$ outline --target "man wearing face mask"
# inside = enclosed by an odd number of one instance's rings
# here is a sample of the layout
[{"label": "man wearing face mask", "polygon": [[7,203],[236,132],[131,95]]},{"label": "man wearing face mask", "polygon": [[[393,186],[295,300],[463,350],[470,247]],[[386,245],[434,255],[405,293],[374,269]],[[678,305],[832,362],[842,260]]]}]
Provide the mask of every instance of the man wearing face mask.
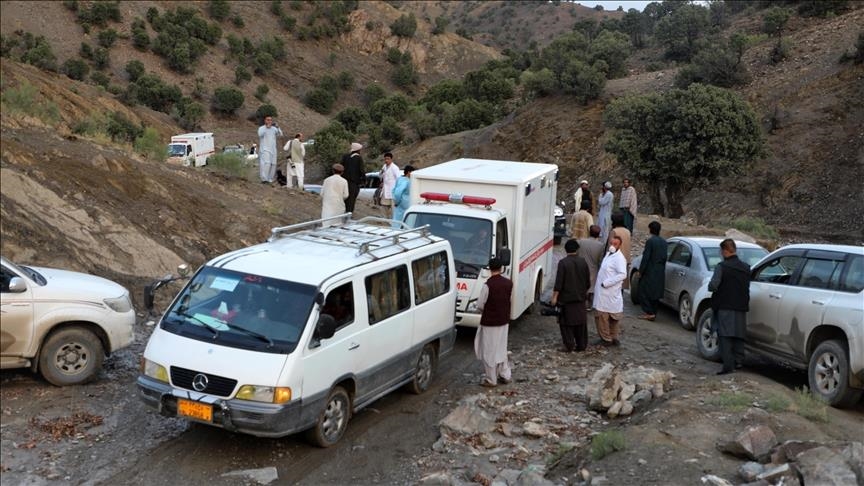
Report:
[{"label": "man wearing face mask", "polygon": [[605,346],[620,345],[620,321],[623,317],[623,306],[622,285],[627,276],[627,267],[626,260],[619,250],[623,241],[616,235],[612,235],[610,242],[610,246],[599,268],[595,283],[593,304],[596,328],[600,338],[597,343]]}]

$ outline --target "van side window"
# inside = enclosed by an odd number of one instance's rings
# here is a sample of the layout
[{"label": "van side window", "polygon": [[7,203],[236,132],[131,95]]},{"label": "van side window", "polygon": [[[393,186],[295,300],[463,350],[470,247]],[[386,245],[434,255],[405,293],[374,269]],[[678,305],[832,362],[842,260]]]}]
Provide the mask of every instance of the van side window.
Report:
[{"label": "van side window", "polygon": [[365,284],[369,313],[369,323],[373,324],[392,316],[410,307],[410,285],[407,266],[401,264],[400,266],[366,277]]},{"label": "van side window", "polygon": [[415,292],[415,303],[420,304],[448,292],[450,286],[449,279],[449,270],[446,252],[442,252],[444,251],[416,260],[412,262],[412,271],[414,280]]},{"label": "van side window", "polygon": [[321,314],[329,314],[335,318],[337,325],[337,331],[346,326],[354,321],[354,299],[352,282],[348,282],[330,291],[325,298],[325,302],[321,310]]}]

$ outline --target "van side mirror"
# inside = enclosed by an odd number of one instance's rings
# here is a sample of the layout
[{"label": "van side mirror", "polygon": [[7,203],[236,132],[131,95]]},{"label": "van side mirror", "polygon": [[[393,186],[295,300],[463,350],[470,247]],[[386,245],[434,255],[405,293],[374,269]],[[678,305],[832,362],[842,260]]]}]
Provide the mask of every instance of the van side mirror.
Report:
[{"label": "van side mirror", "polygon": [[9,287],[8,291],[11,293],[19,293],[23,292],[27,290],[27,285],[25,280],[19,277],[12,277],[9,282]]},{"label": "van side mirror", "polygon": [[185,263],[181,263],[183,264],[178,265],[177,270],[178,274],[182,277],[186,277],[189,273],[190,269],[189,265]]},{"label": "van side mirror", "polygon": [[336,319],[332,315],[322,313],[319,317],[316,326],[316,339],[327,339],[332,338],[335,333],[337,325]]},{"label": "van side mirror", "polygon": [[509,266],[511,263],[511,250],[507,248],[501,248],[496,256],[498,258],[501,260],[503,266]]}]

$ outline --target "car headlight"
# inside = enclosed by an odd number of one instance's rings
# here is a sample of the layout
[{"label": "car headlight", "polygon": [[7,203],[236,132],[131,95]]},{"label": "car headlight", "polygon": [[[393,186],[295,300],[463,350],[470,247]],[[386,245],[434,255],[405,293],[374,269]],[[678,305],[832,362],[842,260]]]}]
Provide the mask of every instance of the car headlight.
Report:
[{"label": "car headlight", "polygon": [[470,313],[478,313],[482,312],[478,309],[476,300],[472,300],[474,301],[469,302],[466,308],[465,312]]},{"label": "car headlight", "polygon": [[107,298],[103,300],[106,305],[114,311],[120,313],[124,313],[130,311],[132,308],[132,304],[130,299],[128,293],[119,297],[113,298]]},{"label": "car headlight", "polygon": [[144,375],[166,383],[170,382],[169,381],[167,370],[165,367],[142,357],[141,360],[141,371]]},{"label": "car headlight", "polygon": [[556,217],[560,217],[564,215],[564,212],[562,208],[560,207],[556,207],[553,212],[554,216]]},{"label": "car headlight", "polygon": [[290,401],[291,397],[291,389],[288,387],[275,387],[251,385],[242,385],[235,396],[236,399],[271,403],[280,404]]}]

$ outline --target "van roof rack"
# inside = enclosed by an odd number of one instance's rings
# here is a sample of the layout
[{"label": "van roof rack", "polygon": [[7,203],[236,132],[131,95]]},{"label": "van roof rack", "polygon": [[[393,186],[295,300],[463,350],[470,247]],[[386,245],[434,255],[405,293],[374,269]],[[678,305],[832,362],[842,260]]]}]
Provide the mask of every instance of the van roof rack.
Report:
[{"label": "van roof rack", "polygon": [[[381,258],[373,252],[387,249],[392,250],[397,249],[404,252],[410,249],[405,243],[418,240],[426,240],[427,244],[434,241],[428,225],[410,229],[404,222],[398,222],[401,228],[392,228],[393,220],[371,216],[364,217],[358,220],[351,220],[351,212],[340,215],[281,227],[273,228],[267,242],[273,242],[280,239],[287,238],[346,247],[357,248],[357,255],[367,254],[374,259]],[[323,227],[323,222],[338,220],[338,225]]]}]

